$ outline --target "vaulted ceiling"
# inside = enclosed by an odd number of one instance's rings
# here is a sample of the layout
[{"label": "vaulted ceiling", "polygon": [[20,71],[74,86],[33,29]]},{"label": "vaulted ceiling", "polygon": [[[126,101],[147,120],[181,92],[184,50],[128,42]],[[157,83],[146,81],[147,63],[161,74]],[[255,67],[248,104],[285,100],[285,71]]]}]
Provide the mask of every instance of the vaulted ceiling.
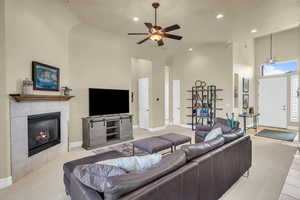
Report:
[{"label": "vaulted ceiling", "polygon": [[[159,24],[164,27],[169,25],[178,24],[183,28],[175,33],[184,36],[183,44],[224,42],[247,39],[295,27],[300,24],[300,0],[157,0],[162,5],[159,9]],[[69,0],[70,7],[74,12],[83,22],[97,26],[104,30],[126,36],[128,32],[145,32],[144,22],[153,22],[154,15],[154,11],[151,5],[154,0]],[[216,14],[222,13],[225,17],[220,20],[216,20]],[[139,17],[139,22],[133,22],[133,17]],[[258,30],[256,34],[251,33],[252,28]],[[135,37],[137,41],[143,37]]]}]

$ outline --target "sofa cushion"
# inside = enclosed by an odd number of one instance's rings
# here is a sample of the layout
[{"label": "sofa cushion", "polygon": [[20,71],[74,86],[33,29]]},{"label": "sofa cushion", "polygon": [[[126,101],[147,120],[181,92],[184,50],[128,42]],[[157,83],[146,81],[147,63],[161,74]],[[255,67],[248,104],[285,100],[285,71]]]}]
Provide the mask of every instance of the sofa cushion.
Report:
[{"label": "sofa cushion", "polygon": [[76,167],[75,168],[73,172],[73,173],[78,180],[83,184],[99,192],[104,192],[105,188],[110,186],[110,182],[107,177],[118,176],[126,174],[126,171],[120,168],[113,166],[109,165],[93,164],[88,164],[86,165],[80,165]]},{"label": "sofa cushion", "polygon": [[105,200],[115,200],[126,194],[144,186],[174,171],[182,166],[186,163],[186,156],[184,152],[179,150],[173,153],[166,156],[154,167],[146,171],[142,172],[135,172],[120,176],[109,177],[112,186],[105,189],[104,194]]},{"label": "sofa cushion", "polygon": [[223,137],[224,136],[218,136],[216,139],[205,142],[200,143],[196,144],[188,145],[184,145],[180,148],[186,153],[186,155],[188,161],[198,157],[206,153],[223,145],[225,141]]},{"label": "sofa cushion", "polygon": [[232,141],[237,139],[238,138],[242,137],[244,134],[244,132],[240,129],[238,130],[237,130],[233,132],[227,134],[223,134],[223,136],[226,144],[227,143],[228,143]]},{"label": "sofa cushion", "polygon": [[66,178],[70,179],[70,175],[73,171],[76,166],[81,165],[88,164],[92,164],[102,160],[112,159],[115,158],[122,157],[126,156],[118,151],[110,151],[108,152],[107,152],[91,156],[68,162],[63,165],[63,168]]},{"label": "sofa cushion", "polygon": [[98,164],[107,165],[111,165],[120,168],[127,171],[128,172],[137,171],[146,170],[150,168],[161,161],[162,157],[160,154],[152,154],[150,155],[140,156],[124,157],[97,162]]},{"label": "sofa cushion", "polygon": [[213,129],[220,128],[221,128],[222,132],[222,133],[227,134],[225,133],[230,133],[232,130],[233,129],[225,124],[221,123],[217,122],[219,123],[215,123],[213,127]]},{"label": "sofa cushion", "polygon": [[221,128],[217,128],[212,130],[207,134],[207,135],[204,140],[204,142],[205,142],[216,139],[217,137],[222,135],[223,133],[222,134],[222,130]]},{"label": "sofa cushion", "polygon": [[203,131],[208,132],[213,128],[210,126],[203,125],[199,125],[197,126],[196,127],[196,132],[199,131]]}]

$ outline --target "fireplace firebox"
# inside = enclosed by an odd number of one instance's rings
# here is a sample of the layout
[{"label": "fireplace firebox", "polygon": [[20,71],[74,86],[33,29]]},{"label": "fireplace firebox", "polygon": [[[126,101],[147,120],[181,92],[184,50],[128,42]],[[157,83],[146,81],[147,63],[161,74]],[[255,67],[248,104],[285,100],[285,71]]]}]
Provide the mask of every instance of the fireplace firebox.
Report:
[{"label": "fireplace firebox", "polygon": [[49,113],[45,114],[28,116],[28,153],[29,157],[47,149],[60,143],[61,141],[61,136],[60,123],[61,113]]}]

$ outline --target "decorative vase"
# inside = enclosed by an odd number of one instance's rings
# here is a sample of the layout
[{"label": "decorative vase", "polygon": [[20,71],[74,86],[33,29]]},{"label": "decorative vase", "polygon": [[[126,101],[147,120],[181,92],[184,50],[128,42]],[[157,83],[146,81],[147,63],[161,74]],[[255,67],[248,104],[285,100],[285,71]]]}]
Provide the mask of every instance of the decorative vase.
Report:
[{"label": "decorative vase", "polygon": [[70,96],[70,91],[71,93],[72,89],[66,86],[67,87],[62,87],[63,95],[66,96]]},{"label": "decorative vase", "polygon": [[23,81],[22,86],[22,90],[21,94],[24,95],[32,95],[33,93],[33,81],[32,81],[27,78]]}]

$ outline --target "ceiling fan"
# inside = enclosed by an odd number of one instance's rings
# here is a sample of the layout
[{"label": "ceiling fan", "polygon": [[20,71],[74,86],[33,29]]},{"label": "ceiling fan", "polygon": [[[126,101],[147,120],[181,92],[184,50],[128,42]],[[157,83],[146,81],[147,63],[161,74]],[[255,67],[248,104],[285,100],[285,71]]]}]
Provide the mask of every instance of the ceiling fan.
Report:
[{"label": "ceiling fan", "polygon": [[158,46],[163,46],[164,44],[163,39],[166,38],[178,40],[182,40],[182,36],[175,35],[167,33],[181,28],[180,27],[180,26],[176,24],[165,28],[161,28],[163,27],[157,25],[157,9],[158,9],[160,5],[158,2],[154,2],[152,5],[152,6],[155,10],[155,21],[154,25],[151,23],[144,23],[147,28],[148,28],[148,32],[146,33],[128,33],[128,35],[147,35],[147,37],[141,41],[136,44],[141,44],[145,42],[150,39],[153,41],[157,42]]}]

